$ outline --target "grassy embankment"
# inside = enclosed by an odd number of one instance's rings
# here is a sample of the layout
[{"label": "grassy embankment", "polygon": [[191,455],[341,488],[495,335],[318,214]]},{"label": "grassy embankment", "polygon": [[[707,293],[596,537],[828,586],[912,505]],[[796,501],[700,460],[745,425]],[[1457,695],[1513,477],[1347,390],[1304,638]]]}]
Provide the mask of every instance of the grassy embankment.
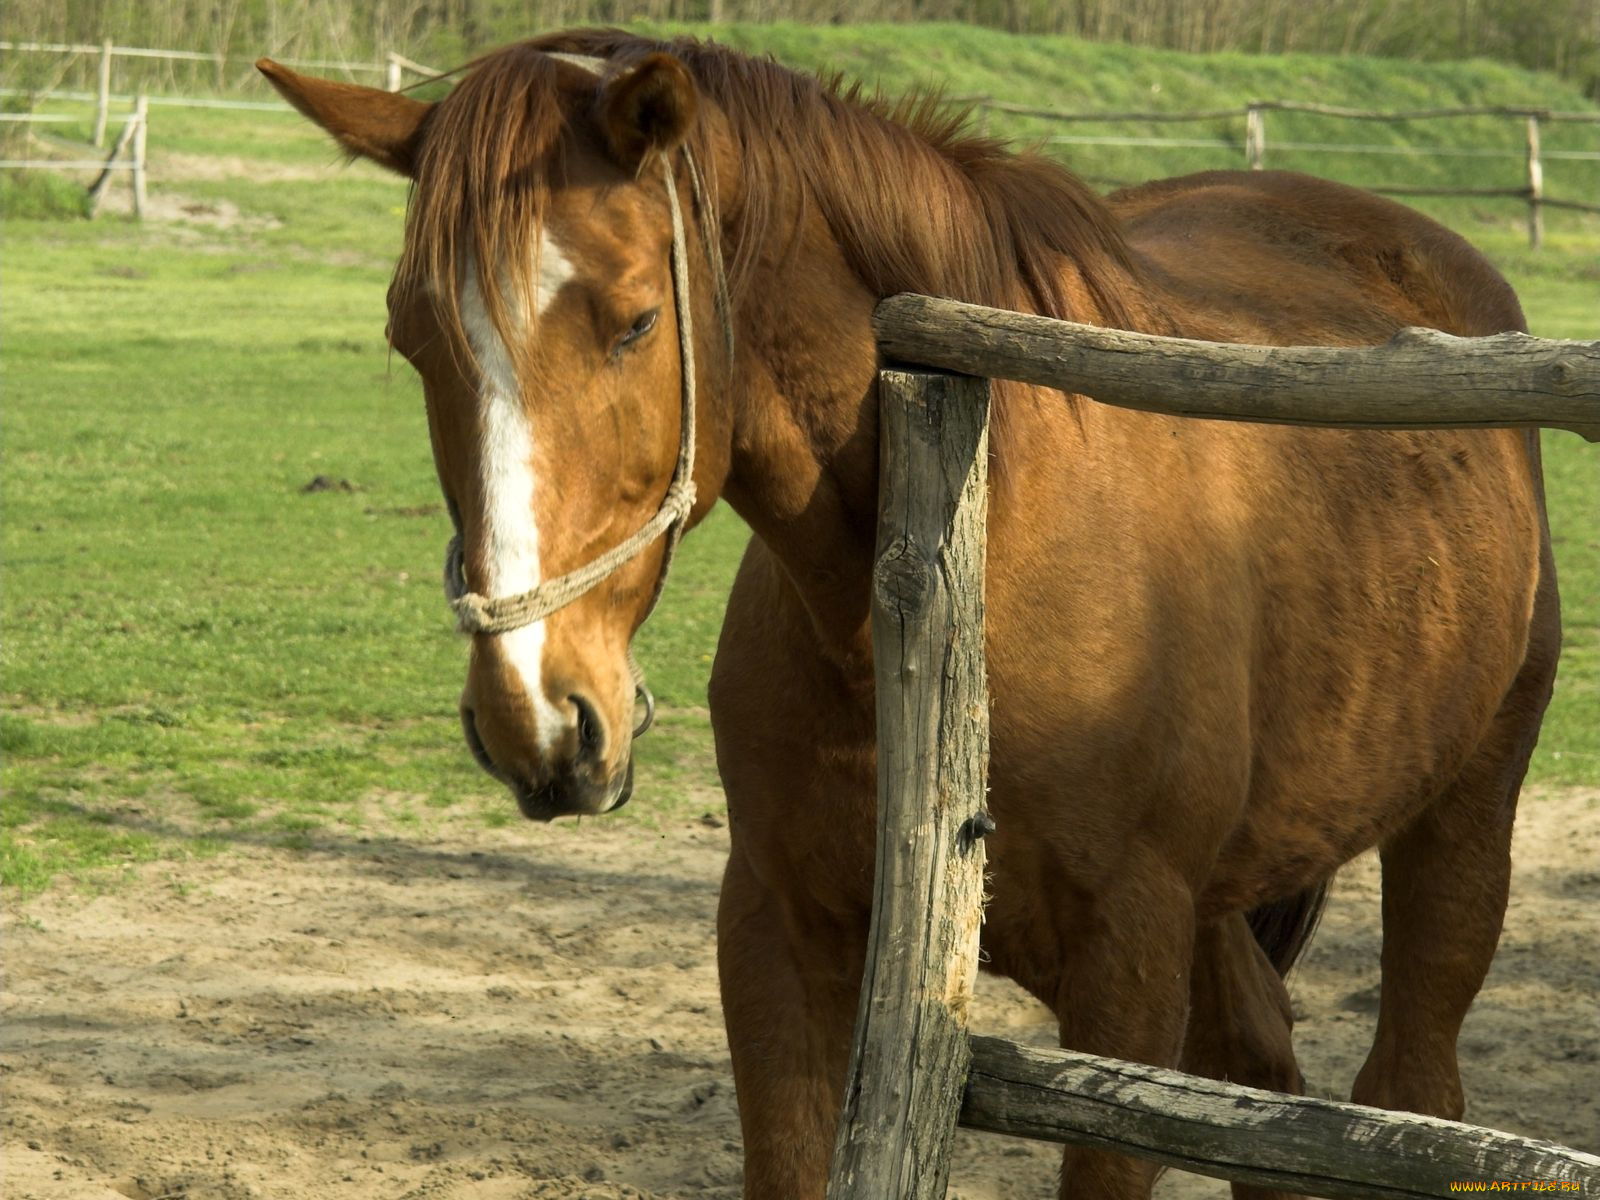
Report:
[{"label": "grassy embankment", "polygon": [[[436,568],[448,530],[433,480],[418,384],[383,348],[383,293],[400,232],[405,186],[363,165],[339,171],[322,139],[294,115],[157,110],[151,138],[153,194],[184,197],[194,219],[172,222],[7,220],[3,269],[7,414],[4,477],[4,882],[29,891],[58,874],[181,858],[249,839],[296,841],[397,831],[443,809],[497,824],[513,819],[510,802],[469,763],[452,716],[465,651],[444,616]],[[721,30],[725,39],[807,66],[830,66],[898,90],[915,83],[1061,107],[1207,107],[1278,96],[1378,106],[1506,102],[1580,106],[1550,81],[1489,65],[1431,67],[1334,59],[1199,58],[957,29],[833,30],[768,27]],[[640,799],[613,820],[651,826],[718,807],[703,701],[706,672],[742,528],[724,509],[685,545],[663,608],[642,637],[641,655],[665,710],[661,730],[640,743]],[[1568,614],[1568,659],[1534,774],[1542,783],[1600,783],[1600,469],[1594,449],[1561,434],[1546,440]],[[1600,330],[1600,229],[1555,213],[1545,254],[1524,251],[1516,206],[1458,203],[1434,209],[1488,249],[1521,289],[1536,333],[1591,338]],[[1069,156],[1087,176],[1130,179],[1238,161],[1228,153],[1073,147]],[[1383,160],[1429,179],[1483,178],[1481,160]],[[1489,123],[1459,122],[1408,135],[1429,144],[1482,145],[1495,134]],[[317,474],[350,481],[354,491],[301,492]],[[1595,164],[1578,163],[1571,193],[1594,192]],[[1282,163],[1345,174],[1351,159]],[[1328,135],[1276,127],[1273,135],[1315,141]],[[995,124],[998,130],[1037,137],[1038,127]]]}]

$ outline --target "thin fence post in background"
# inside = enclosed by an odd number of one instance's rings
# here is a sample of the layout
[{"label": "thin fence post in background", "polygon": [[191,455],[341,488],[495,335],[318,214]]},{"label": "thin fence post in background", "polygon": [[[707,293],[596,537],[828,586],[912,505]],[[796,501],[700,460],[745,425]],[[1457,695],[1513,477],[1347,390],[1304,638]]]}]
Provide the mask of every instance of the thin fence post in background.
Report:
[{"label": "thin fence post in background", "polygon": [[93,139],[93,145],[97,148],[104,146],[107,127],[110,101],[111,66],[113,42],[106,38],[100,50],[96,116]]},{"label": "thin fence post in background", "polygon": [[402,69],[399,56],[391,51],[386,54],[385,81],[385,90],[392,92],[398,92],[402,85]]},{"label": "thin fence post in background", "polygon": [[118,160],[128,149],[135,135],[139,118],[136,114],[130,114],[116,140],[102,170],[87,190],[87,215],[92,219],[96,214],[105,188],[113,173],[118,167]]},{"label": "thin fence post in background", "polygon": [[141,92],[136,101],[134,120],[135,124],[134,139],[134,160],[132,165],[134,214],[137,220],[143,218],[146,201],[146,159],[148,116],[148,98]]},{"label": "thin fence post in background", "polygon": [[1264,112],[1260,106],[1250,105],[1246,111],[1246,142],[1247,164],[1250,170],[1264,170],[1265,137],[1264,124]]},{"label": "thin fence post in background", "polygon": [[1529,246],[1536,249],[1543,247],[1543,217],[1542,213],[1543,185],[1539,116],[1530,114],[1527,118],[1527,147],[1528,213]]}]

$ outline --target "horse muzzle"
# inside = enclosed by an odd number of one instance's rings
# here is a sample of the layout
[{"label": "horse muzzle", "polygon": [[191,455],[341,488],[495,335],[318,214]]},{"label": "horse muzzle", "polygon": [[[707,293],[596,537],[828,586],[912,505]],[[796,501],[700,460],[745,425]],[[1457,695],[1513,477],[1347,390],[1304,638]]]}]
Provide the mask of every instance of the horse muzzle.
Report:
[{"label": "horse muzzle", "polygon": [[[561,816],[598,815],[616,810],[628,802],[633,792],[634,774],[631,748],[622,763],[605,773],[596,746],[583,732],[591,728],[581,716],[576,752],[534,765],[518,764],[513,756],[492,754],[480,725],[480,715],[472,706],[461,706],[462,730],[473,757],[485,772],[510,788],[525,818],[547,822]],[[587,712],[587,706],[580,706],[580,712]]]},{"label": "horse muzzle", "polygon": [[630,755],[623,769],[603,785],[585,777],[557,778],[540,786],[514,781],[509,783],[522,814],[530,820],[547,822],[561,816],[598,815],[615,811],[625,805],[632,797],[634,782],[633,760]]}]

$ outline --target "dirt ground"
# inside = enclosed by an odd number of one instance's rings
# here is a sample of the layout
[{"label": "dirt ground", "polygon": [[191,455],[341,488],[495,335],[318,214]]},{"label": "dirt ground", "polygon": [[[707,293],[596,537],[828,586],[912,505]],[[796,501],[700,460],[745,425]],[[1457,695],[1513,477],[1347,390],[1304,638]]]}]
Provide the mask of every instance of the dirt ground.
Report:
[{"label": "dirt ground", "polygon": [[[7,1200],[304,1200],[545,1200],[549,1198],[736,1197],[740,1179],[739,1128],[717,997],[712,928],[727,830],[704,821],[653,833],[598,822],[491,830],[448,819],[400,838],[326,840],[307,852],[248,846],[220,859],[146,869],[97,895],[65,885],[4,912],[3,1193]],[[1600,797],[1592,789],[1525,796],[1511,909],[1497,965],[1461,1037],[1471,1121],[1600,1150]],[[1342,875],[1319,940],[1293,982],[1302,1060],[1314,1093],[1344,1095],[1369,1041],[1375,1008],[1377,872],[1369,857]],[[1052,1147],[962,1133],[950,1193],[968,1200],[1051,1196],[1058,1155]],[[1006,984],[984,981],[976,1027],[1043,1045],[1053,1038],[1043,1010]],[[1169,1174],[1158,1193],[1170,1200],[1218,1195],[1221,1184]]]}]

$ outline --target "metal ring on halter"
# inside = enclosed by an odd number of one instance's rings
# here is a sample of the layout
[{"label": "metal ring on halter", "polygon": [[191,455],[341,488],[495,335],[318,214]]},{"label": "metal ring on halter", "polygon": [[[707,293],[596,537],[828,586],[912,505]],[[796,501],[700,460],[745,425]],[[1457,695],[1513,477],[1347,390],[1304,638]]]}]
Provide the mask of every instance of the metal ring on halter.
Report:
[{"label": "metal ring on halter", "polygon": [[632,736],[636,739],[640,737],[653,726],[656,715],[656,703],[651,690],[641,681],[636,683],[636,696],[644,704],[645,712],[638,725],[634,728]]}]

